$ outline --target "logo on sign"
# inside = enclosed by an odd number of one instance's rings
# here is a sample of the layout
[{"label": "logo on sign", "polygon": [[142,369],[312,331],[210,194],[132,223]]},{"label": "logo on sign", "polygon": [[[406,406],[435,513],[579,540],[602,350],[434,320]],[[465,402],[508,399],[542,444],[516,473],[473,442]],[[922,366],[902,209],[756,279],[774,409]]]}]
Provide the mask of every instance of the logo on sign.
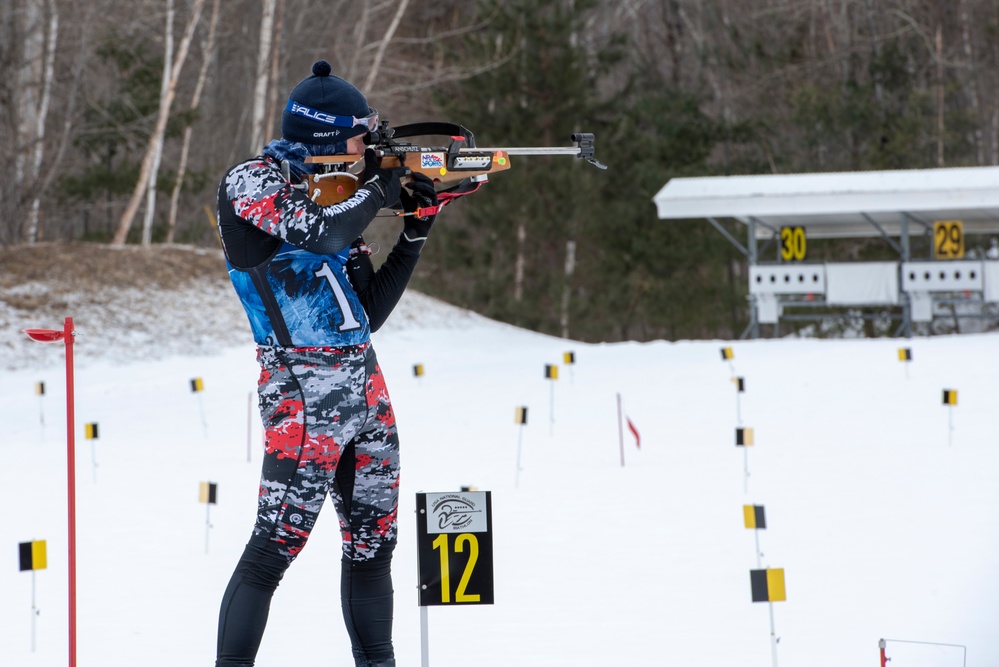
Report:
[{"label": "logo on sign", "polygon": [[444,159],[444,155],[441,153],[421,153],[421,168],[434,169],[444,168],[445,164]]},{"label": "logo on sign", "polygon": [[445,532],[449,533],[464,532],[484,532],[488,531],[484,500],[479,492],[466,494],[429,494],[431,502],[430,520],[427,525],[431,532]]}]

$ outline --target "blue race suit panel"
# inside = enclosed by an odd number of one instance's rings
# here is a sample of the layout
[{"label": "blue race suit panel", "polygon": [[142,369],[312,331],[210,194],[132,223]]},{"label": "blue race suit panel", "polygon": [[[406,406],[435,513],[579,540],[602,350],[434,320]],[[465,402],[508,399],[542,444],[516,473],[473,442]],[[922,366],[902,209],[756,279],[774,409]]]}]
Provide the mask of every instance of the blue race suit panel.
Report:
[{"label": "blue race suit panel", "polygon": [[284,242],[272,257],[260,265],[247,269],[238,269],[229,264],[229,275],[249,319],[255,342],[260,345],[276,345],[284,347],[338,347],[366,343],[370,337],[368,318],[348,278],[345,267],[349,253],[348,247],[333,255],[318,255]]}]

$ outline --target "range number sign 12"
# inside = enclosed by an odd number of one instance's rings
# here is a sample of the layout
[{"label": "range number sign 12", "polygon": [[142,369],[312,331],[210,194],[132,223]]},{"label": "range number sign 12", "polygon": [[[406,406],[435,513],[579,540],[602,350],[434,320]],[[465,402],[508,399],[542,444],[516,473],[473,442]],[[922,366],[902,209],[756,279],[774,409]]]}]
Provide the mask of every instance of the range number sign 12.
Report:
[{"label": "range number sign 12", "polygon": [[493,590],[493,569],[491,493],[487,491],[466,491],[454,493],[417,493],[416,498],[420,606],[431,606],[469,604],[492,604],[494,599]]}]

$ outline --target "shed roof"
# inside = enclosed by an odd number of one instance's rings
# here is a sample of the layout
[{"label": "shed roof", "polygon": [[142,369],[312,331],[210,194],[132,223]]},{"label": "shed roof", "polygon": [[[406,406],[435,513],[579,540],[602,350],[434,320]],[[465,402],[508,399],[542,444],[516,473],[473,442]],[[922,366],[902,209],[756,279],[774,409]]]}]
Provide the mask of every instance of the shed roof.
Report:
[{"label": "shed roof", "polygon": [[[827,173],[676,178],[670,180],[654,197],[659,219],[719,218],[732,217],[745,222],[752,218],[773,228],[784,226],[803,226],[810,238],[867,237],[882,234],[872,222],[890,236],[900,236],[903,214],[910,220],[928,226],[937,220],[962,220],[965,234],[999,233],[999,167],[987,167]],[[768,237],[772,231],[758,227],[757,236]],[[921,230],[917,228],[910,231],[919,234]]]}]

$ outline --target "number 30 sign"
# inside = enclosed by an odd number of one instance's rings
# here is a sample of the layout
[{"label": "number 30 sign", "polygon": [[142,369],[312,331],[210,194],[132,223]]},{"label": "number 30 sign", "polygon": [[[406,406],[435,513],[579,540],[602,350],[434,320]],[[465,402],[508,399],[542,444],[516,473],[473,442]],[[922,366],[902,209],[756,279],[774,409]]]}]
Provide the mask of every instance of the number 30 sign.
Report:
[{"label": "number 30 sign", "polygon": [[461,492],[457,493],[418,493],[416,497],[417,515],[420,606],[463,604],[493,604],[493,568],[491,526],[491,492]]}]

